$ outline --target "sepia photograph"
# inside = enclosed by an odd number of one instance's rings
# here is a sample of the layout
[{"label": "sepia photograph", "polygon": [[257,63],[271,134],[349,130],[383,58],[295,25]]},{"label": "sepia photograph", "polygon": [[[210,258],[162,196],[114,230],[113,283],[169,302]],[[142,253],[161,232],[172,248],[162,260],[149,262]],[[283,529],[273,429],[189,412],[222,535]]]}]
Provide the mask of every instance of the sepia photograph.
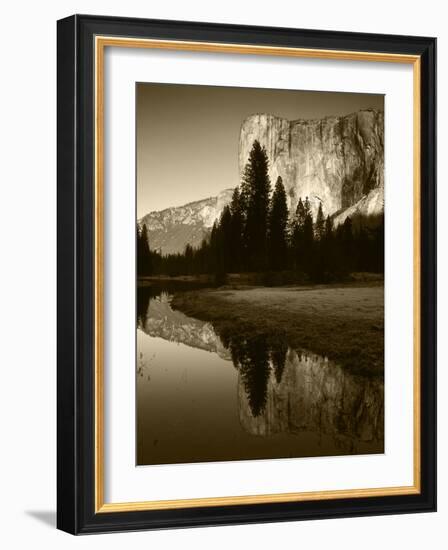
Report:
[{"label": "sepia photograph", "polygon": [[[249,7],[236,23],[173,16],[163,19],[73,14],[57,21],[57,181],[57,457],[56,528],[75,535],[218,526],[226,532],[235,525],[283,522],[359,518],[437,511],[437,364],[436,38],[386,28],[402,19],[371,10],[367,32],[352,32],[357,23],[346,19],[353,11],[337,8],[324,26],[325,9],[308,25],[304,17],[275,22],[276,8],[263,23]],[[371,547],[387,546],[389,531]],[[315,547],[317,535],[311,528],[308,539]],[[43,188],[31,179],[40,198]],[[216,546],[215,534],[205,546]]]},{"label": "sepia photograph", "polygon": [[136,83],[136,464],[140,466],[218,461],[320,457],[384,453],[384,95],[149,83]]}]

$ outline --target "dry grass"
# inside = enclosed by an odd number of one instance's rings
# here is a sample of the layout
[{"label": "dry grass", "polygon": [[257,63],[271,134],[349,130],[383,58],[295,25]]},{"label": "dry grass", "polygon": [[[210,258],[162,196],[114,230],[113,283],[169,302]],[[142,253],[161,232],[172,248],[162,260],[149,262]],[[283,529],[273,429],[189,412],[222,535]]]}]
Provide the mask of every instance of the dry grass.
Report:
[{"label": "dry grass", "polygon": [[382,375],[384,366],[384,289],[382,284],[372,283],[367,285],[347,286],[284,287],[278,288],[259,287],[240,289],[210,289],[181,293],[175,296],[172,306],[191,316],[212,322],[218,332],[237,331],[241,334],[265,334],[271,336],[280,333],[288,340],[289,345],[298,349],[305,349],[327,357],[357,373],[368,375]]}]

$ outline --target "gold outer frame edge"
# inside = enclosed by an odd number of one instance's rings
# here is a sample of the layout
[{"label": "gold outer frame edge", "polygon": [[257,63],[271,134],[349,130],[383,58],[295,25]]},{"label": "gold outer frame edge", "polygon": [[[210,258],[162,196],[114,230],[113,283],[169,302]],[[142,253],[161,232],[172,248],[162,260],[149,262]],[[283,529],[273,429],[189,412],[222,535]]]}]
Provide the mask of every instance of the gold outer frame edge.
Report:
[{"label": "gold outer frame edge", "polygon": [[[375,52],[367,52],[263,46],[206,42],[125,38],[110,36],[96,36],[94,45],[95,65],[95,276],[95,344],[94,348],[95,410],[94,441],[95,457],[95,485],[94,505],[95,513],[102,513],[175,509],[214,506],[308,501],[419,494],[421,490],[421,443],[420,324],[420,271],[421,267],[420,202],[421,181],[420,158],[421,153],[420,132],[421,102],[420,94],[421,78],[421,56]],[[404,63],[413,65],[413,190],[414,206],[413,219],[414,259],[413,272],[414,358],[413,373],[413,428],[414,450],[413,485],[407,486],[270,494],[150,501],[111,503],[104,503],[104,285],[104,51],[106,47],[138,48],[216,53],[228,53],[374,62]]]}]

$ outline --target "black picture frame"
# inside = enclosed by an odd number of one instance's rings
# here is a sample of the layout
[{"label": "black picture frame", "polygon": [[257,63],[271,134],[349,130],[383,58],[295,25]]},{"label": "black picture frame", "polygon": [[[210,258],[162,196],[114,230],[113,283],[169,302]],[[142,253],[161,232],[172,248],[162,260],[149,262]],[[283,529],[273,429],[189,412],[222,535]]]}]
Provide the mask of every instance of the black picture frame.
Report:
[{"label": "black picture frame", "polygon": [[[58,351],[57,414],[58,418],[57,495],[57,527],[72,534],[183,527],[362,516],[436,511],[436,95],[436,42],[435,38],[200,23],[76,15],[57,21],[57,82],[58,104],[57,110],[58,246]],[[303,501],[95,513],[95,454],[94,328],[95,230],[94,159],[95,139],[94,116],[94,39],[97,35],[267,46],[416,55],[421,59],[421,157],[421,199],[420,222],[421,246],[421,308],[420,327],[421,349],[421,440],[421,489],[419,494],[362,497]]]}]

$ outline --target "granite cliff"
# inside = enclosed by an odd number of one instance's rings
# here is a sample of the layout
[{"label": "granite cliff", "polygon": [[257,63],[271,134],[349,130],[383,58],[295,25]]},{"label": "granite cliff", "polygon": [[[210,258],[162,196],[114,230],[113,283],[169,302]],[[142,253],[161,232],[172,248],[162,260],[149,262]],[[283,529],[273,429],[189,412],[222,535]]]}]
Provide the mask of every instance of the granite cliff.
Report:
[{"label": "granite cliff", "polygon": [[334,116],[316,120],[299,120],[291,121],[268,114],[255,114],[245,119],[241,127],[239,147],[239,166],[242,173],[254,141],[258,140],[265,148],[269,159],[269,172],[272,185],[280,175],[286,188],[289,209],[295,211],[299,198],[308,196],[316,213],[320,201],[325,215],[338,215],[337,223],[343,221],[345,209],[352,208],[351,215],[357,211],[367,214],[380,213],[384,206],[384,113],[377,110],[364,110],[345,116],[338,117]]}]

